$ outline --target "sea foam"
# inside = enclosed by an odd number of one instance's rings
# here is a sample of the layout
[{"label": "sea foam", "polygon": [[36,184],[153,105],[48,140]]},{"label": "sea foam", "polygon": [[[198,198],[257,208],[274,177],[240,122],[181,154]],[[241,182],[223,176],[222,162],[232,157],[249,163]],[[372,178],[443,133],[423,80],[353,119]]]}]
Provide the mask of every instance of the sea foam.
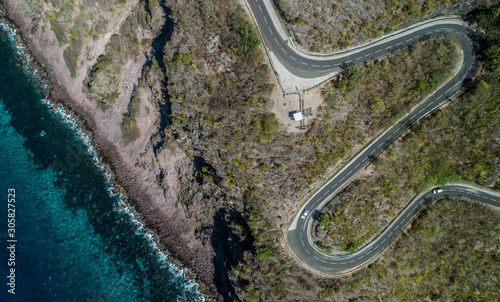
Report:
[{"label": "sea foam", "polygon": [[[115,197],[116,203],[115,211],[127,214],[131,223],[136,227],[135,233],[143,237],[153,249],[159,263],[166,265],[176,280],[171,281],[179,281],[183,283],[184,291],[193,294],[197,296],[196,301],[204,301],[206,300],[199,290],[199,285],[194,281],[185,276],[185,270],[179,268],[168,260],[168,255],[161,251],[153,236],[135,216],[130,207],[123,199],[121,193],[115,193],[111,174],[106,171],[106,166],[99,157],[95,148],[92,144],[92,140],[79,125],[76,118],[61,105],[55,105],[49,100],[41,99],[41,103],[51,109],[62,122],[70,127],[77,135],[86,148],[87,153],[92,157],[93,162],[99,170],[104,173],[108,195],[111,197]],[[44,83],[42,78],[38,74],[38,70],[31,70],[29,63],[33,58],[26,51],[25,47],[19,42],[15,38],[17,30],[11,28],[8,24],[0,23],[0,30],[4,31],[7,37],[12,44],[17,55],[19,57],[21,66],[30,79],[35,80],[38,87],[43,91],[48,90],[48,85]]]}]

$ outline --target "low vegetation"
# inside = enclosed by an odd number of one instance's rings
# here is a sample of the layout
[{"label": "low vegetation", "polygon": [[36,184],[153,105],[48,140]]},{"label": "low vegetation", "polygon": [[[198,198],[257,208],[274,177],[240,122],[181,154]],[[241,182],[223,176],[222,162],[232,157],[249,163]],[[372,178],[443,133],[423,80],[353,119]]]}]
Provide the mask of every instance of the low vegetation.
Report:
[{"label": "low vegetation", "polygon": [[[158,132],[148,138],[156,155],[165,148],[184,151],[193,161],[193,169],[179,170],[179,182],[177,207],[185,211],[187,225],[180,231],[193,236],[208,247],[212,245],[217,276],[214,280],[221,294],[248,301],[302,301],[364,299],[389,296],[396,283],[415,288],[406,275],[410,270],[401,272],[396,265],[401,265],[401,259],[355,276],[342,281],[318,278],[303,270],[282,249],[283,229],[287,226],[300,199],[322,181],[324,176],[370,138],[404,113],[452,73],[456,62],[456,46],[448,40],[436,40],[420,43],[393,56],[348,70],[344,75],[327,84],[324,91],[325,103],[315,114],[317,119],[305,135],[293,135],[285,132],[271,111],[273,86],[270,82],[270,68],[266,63],[258,32],[242,8],[233,0],[188,0],[167,2],[175,28],[170,41],[155,46],[155,37],[163,23],[165,5],[153,0],[140,2],[122,23],[119,33],[110,37],[103,55],[97,60],[84,84],[88,93],[103,111],[125,95],[120,86],[130,81],[122,75],[131,59],[144,60],[143,75],[137,86],[149,89],[147,95],[156,97],[149,110],[136,86],[120,125],[125,144],[134,141],[141,135],[138,123],[143,111],[156,110]],[[490,69],[463,102],[471,104],[444,117],[436,116],[420,127],[407,144],[418,151],[431,141],[439,145],[426,150],[443,158],[451,146],[456,150],[473,145],[464,156],[468,161],[460,167],[456,153],[442,170],[442,180],[455,174],[490,186],[495,171],[487,168],[493,146],[482,128],[491,129],[492,107],[498,75]],[[94,60],[80,46],[80,41],[103,35],[103,25],[93,22],[74,23],[75,10],[81,11],[81,20],[95,18],[95,6],[81,6],[82,1],[63,1],[65,8],[48,13],[49,23],[65,52],[64,57],[71,74],[75,75],[82,60]],[[345,15],[334,25],[372,36],[390,32],[394,24],[383,24],[383,15],[377,25],[361,30],[363,19],[346,23],[345,2],[334,2],[333,10]],[[296,25],[313,25],[322,39],[334,32],[331,18],[319,10],[312,17],[292,16],[285,18]],[[352,252],[360,246],[363,234],[353,232],[350,240],[333,246],[331,242],[319,243],[327,250],[336,247]],[[396,15],[420,17],[427,11],[418,0],[419,9],[392,1]],[[346,215],[336,210],[320,216],[319,227],[326,231]],[[461,131],[464,142],[448,146],[440,134],[442,123],[451,124],[444,132]],[[430,273],[436,272],[434,263],[415,261],[414,272],[432,280]],[[346,47],[358,38],[347,38],[351,31],[344,30],[343,38],[333,37],[331,47]],[[144,170],[161,169],[161,163],[153,158],[143,157],[139,162]],[[123,4],[119,1],[115,3],[99,1],[99,7],[110,12]],[[376,293],[367,280],[390,280]],[[411,191],[429,184],[426,169],[421,182],[412,184]],[[165,173],[159,173],[154,181],[159,188],[165,187]],[[461,222],[475,236],[484,236],[486,228],[475,230]],[[155,58],[148,62],[144,56],[153,46]],[[409,150],[400,149],[391,153],[394,160]],[[482,291],[492,288],[477,286],[474,280],[467,286]],[[459,128],[457,120],[467,125],[472,128]],[[492,95],[484,106],[480,98]],[[399,160],[398,165],[418,166]],[[427,159],[411,159],[419,164]],[[486,55],[496,56],[493,48]],[[281,13],[289,16],[285,7]],[[392,191],[381,187],[380,192]],[[191,260],[175,255],[187,262]]]},{"label": "low vegetation", "polygon": [[[458,49],[453,41],[446,39],[434,39],[429,41],[415,44],[403,50],[397,55],[382,59],[375,63],[371,63],[365,66],[359,65],[349,68],[343,75],[330,83],[322,92],[325,101],[327,105],[323,114],[335,114],[335,111],[346,112],[349,107],[345,103],[355,107],[357,115],[368,125],[370,131],[378,130],[389,126],[412,108],[418,102],[446,80],[450,78],[459,62]],[[425,60],[426,64],[417,64]],[[327,109],[333,107],[333,111]]]},{"label": "low vegetation", "polygon": [[[124,1],[107,1],[105,0],[99,1],[99,6],[88,3],[84,0],[58,1],[53,0],[49,1],[30,1],[30,6],[35,12],[46,4],[53,8],[58,10],[45,10],[45,16],[50,26],[48,30],[53,31],[63,51],[64,60],[69,70],[72,77],[74,77],[81,61],[91,60],[91,54],[86,52],[83,46],[85,42],[95,40],[103,36],[106,26],[114,16],[108,12],[112,10],[123,8]],[[93,22],[98,19],[102,22]]]},{"label": "low vegetation", "polygon": [[[150,51],[153,39],[144,37],[144,33],[138,30],[140,28],[151,28],[151,24],[156,27],[163,23],[163,15],[158,1],[151,1],[150,3],[140,2],[137,6],[121,25],[119,33],[112,36],[107,43],[105,51],[103,55],[99,57],[90,74],[85,81],[85,86],[88,93],[97,103],[98,107],[104,111],[116,101],[122,92],[121,85],[124,75],[123,65],[134,58],[141,60],[143,55]],[[129,127],[125,130],[127,139],[139,135],[138,129]],[[158,31],[158,28],[151,29]]]},{"label": "low vegetation", "polygon": [[[317,239],[322,245],[339,249],[347,247],[352,242],[359,246],[377,234],[394,218],[413,196],[433,186],[461,180],[475,183],[494,189],[499,189],[498,169],[500,162],[497,151],[497,147],[493,142],[498,141],[500,115],[499,110],[500,89],[496,84],[500,78],[500,70],[495,60],[490,60],[488,67],[478,79],[474,86],[447,107],[414,127],[412,132],[386,150],[372,165],[367,173],[334,198],[331,205],[326,210],[330,218],[330,224],[318,230]],[[491,50],[495,45],[488,44],[496,40],[490,36],[485,53],[487,57],[491,56]],[[495,29],[490,31],[490,35],[499,35]],[[487,18],[489,25],[491,19]]]},{"label": "low vegetation", "polygon": [[417,0],[406,1],[398,0],[385,1],[367,0],[354,0],[346,1],[342,0],[328,1],[311,0],[307,1],[285,0],[274,0],[275,5],[299,44],[309,50],[319,52],[326,52],[357,44],[370,39],[381,37],[383,33],[387,34],[404,25],[410,24],[416,21],[438,16],[444,14],[465,14],[473,7],[480,5],[491,5],[493,1],[481,0],[467,0],[463,1],[449,0],[435,0],[431,1]]},{"label": "low vegetation", "polygon": [[133,97],[131,101],[128,106],[128,110],[124,117],[123,116],[123,121],[121,125],[122,136],[125,143],[128,143],[133,141],[140,137],[141,133],[140,129],[137,125],[136,117],[140,110],[141,99],[137,97]]},{"label": "low vegetation", "polygon": [[[363,271],[339,280],[322,279],[297,267],[295,261],[286,254],[276,253],[272,260],[261,260],[255,257],[246,257],[244,262],[233,269],[232,280],[238,287],[237,295],[241,300],[252,299],[256,301],[301,301],[398,300],[491,300],[498,291],[498,238],[499,214],[483,206],[466,201],[442,200],[429,208],[415,224],[413,229],[386,252],[384,258]],[[448,106],[413,128],[412,132],[386,152],[374,165],[368,176],[372,182],[364,180],[351,186],[320,218],[324,230],[336,226],[335,234],[342,232],[338,242],[317,243],[327,251],[333,247],[353,252],[375,233],[370,228],[380,230],[401,208],[401,203],[407,202],[419,191],[432,185],[459,179],[471,181],[487,187],[498,189],[499,159],[495,143],[498,139],[499,129],[498,103],[500,90],[496,84],[500,79],[500,69],[494,60],[486,64],[484,72],[476,81],[473,87],[455,100]],[[492,48],[491,41],[496,41],[496,28],[489,28],[486,49]],[[265,238],[268,242],[278,237],[269,232]],[[481,13],[478,18],[491,19],[491,13]],[[364,194],[356,197],[351,191]],[[379,224],[378,215],[385,217]],[[270,208],[273,213],[283,213]],[[486,59],[491,52],[485,51]],[[282,250],[281,244],[276,250]]]},{"label": "low vegetation", "polygon": [[[325,93],[330,96],[318,113],[316,121],[305,135],[293,135],[282,131],[274,114],[270,113],[271,103],[269,95],[274,86],[269,85],[269,68],[263,61],[261,48],[248,48],[248,52],[240,50],[240,42],[248,32],[240,25],[249,23],[240,20],[241,9],[234,5],[221,5],[209,1],[203,3],[200,16],[180,14],[175,16],[175,21],[184,35],[173,34],[165,49],[166,74],[170,108],[169,125],[165,130],[167,146],[173,140],[192,158],[201,157],[211,164],[220,182],[204,181],[201,186],[196,182],[184,182],[178,205],[189,213],[191,224],[197,234],[202,234],[214,224],[211,218],[223,207],[229,207],[241,213],[252,231],[255,250],[240,250],[236,256],[242,261],[228,260],[224,265],[235,285],[243,290],[238,294],[242,299],[258,301],[268,294],[264,283],[289,262],[276,248],[275,242],[282,240],[283,230],[300,197],[308,193],[312,185],[321,180],[327,170],[340,163],[355,147],[364,143],[378,130],[384,128],[387,117],[396,116],[421,100],[427,90],[413,90],[405,94],[403,87],[393,93],[384,110],[373,111],[373,98],[385,95],[380,87],[395,85],[414,87],[416,82],[412,77],[431,79],[433,72],[443,70],[449,75],[455,66],[457,57],[454,43],[443,40],[434,40],[420,43],[391,57],[349,71],[347,75],[328,84]],[[226,15],[229,31],[220,31],[214,21]],[[205,45],[189,39],[189,32],[207,36]],[[180,54],[190,54],[188,65]],[[436,81],[431,83],[429,90],[440,83]],[[268,300],[279,300],[273,293]],[[361,82],[357,85],[348,82],[352,80]],[[312,301],[318,294],[310,293]],[[198,211],[196,207],[203,207],[204,211]],[[426,63],[430,57],[433,65]],[[302,301],[308,295],[300,295]],[[363,90],[370,92],[363,96]],[[231,241],[231,246],[239,244]],[[346,85],[345,89],[336,86]],[[401,67],[406,73],[400,73]]]}]

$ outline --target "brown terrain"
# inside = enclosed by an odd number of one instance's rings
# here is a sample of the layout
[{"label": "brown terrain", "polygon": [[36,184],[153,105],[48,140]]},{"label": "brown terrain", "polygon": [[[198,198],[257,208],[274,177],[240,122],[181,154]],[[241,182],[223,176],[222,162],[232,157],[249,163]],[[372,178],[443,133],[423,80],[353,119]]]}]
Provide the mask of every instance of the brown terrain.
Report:
[{"label": "brown terrain", "polygon": [[433,17],[453,14],[458,15],[469,12],[474,7],[491,5],[498,2],[494,0],[435,0],[431,1],[421,0],[352,0],[348,1],[342,0],[327,1],[317,0],[304,1],[298,0],[273,0],[285,21],[290,33],[294,36],[296,41],[303,49],[318,52],[329,52],[350,46],[361,44],[410,24]]},{"label": "brown terrain", "polygon": [[[64,8],[64,4],[39,2],[30,7],[26,1],[3,1],[4,8],[10,18],[19,29],[21,36],[29,50],[48,74],[47,80],[51,84],[50,98],[66,106],[79,116],[86,129],[91,131],[94,145],[114,173],[115,181],[127,192],[129,201],[141,218],[155,234],[159,240],[160,245],[191,269],[193,274],[201,282],[202,290],[213,296],[216,290],[213,282],[214,268],[211,259],[214,255],[212,248],[195,239],[186,222],[185,210],[176,207],[178,195],[182,190],[182,184],[179,179],[186,174],[192,174],[192,163],[183,152],[174,148],[163,148],[155,153],[154,137],[158,130],[156,124],[160,118],[158,110],[154,110],[155,104],[162,103],[161,78],[149,71],[154,51],[151,45],[153,40],[161,35],[170,36],[172,29],[172,24],[165,33],[162,27],[166,22],[166,11],[160,5],[145,9],[139,1],[129,1],[125,4],[117,5],[103,1],[87,3],[78,0],[71,6],[77,8],[81,5],[85,5],[81,12],[59,9],[64,13],[57,18],[89,18],[85,24],[93,31],[91,35],[80,38],[79,47],[82,51],[78,57],[76,72],[73,76],[65,61],[63,50],[73,42],[68,39],[59,40],[52,29],[48,12],[57,11],[59,5]],[[101,110],[92,94],[83,84],[93,75],[91,71],[99,58],[107,53],[114,35],[120,35],[120,30],[129,17],[140,19],[136,14],[150,14],[151,19],[142,24],[135,24],[134,32],[145,43],[137,49],[137,53],[124,58],[119,63],[121,70],[114,84],[120,95],[105,111]],[[134,98],[142,98],[140,114],[137,119],[142,134],[132,143],[124,143],[121,128],[123,118],[128,109],[129,103]],[[162,184],[156,184],[157,176],[163,172]],[[109,87],[109,82],[101,85]],[[71,31],[71,25],[65,29]],[[75,28],[81,24],[73,24]],[[89,16],[97,19],[91,20]]]},{"label": "brown terrain", "polygon": [[[286,113],[298,105],[296,97],[282,97],[259,41],[257,32],[241,5],[231,0],[136,1],[78,0],[23,1],[3,0],[4,9],[19,29],[23,40],[47,73],[52,86],[50,97],[74,111],[93,135],[93,142],[114,173],[116,182],[128,193],[127,201],[156,236],[161,247],[180,261],[201,284],[204,292],[218,300],[316,301],[319,297],[327,301],[376,300],[360,281],[383,279],[383,262],[372,275],[348,276],[342,280],[321,278],[299,267],[287,251],[283,234],[301,202],[359,148],[417,103],[451,74],[456,66],[456,45],[448,40],[428,41],[409,48],[389,58],[354,68],[306,95],[314,107],[315,118],[308,120],[310,130],[300,135]],[[339,11],[354,24],[365,6],[353,1],[341,1]],[[356,43],[372,37],[365,31],[354,33],[349,42]],[[418,84],[418,79],[429,78],[439,70],[439,80]],[[302,27],[293,29],[302,40],[311,29]],[[455,7],[460,5],[445,0],[435,7]],[[335,45],[322,42],[320,50],[336,49]],[[384,9],[373,0],[374,13]],[[327,31],[335,35],[339,28],[333,27]],[[338,242],[328,242],[336,248],[343,246]],[[397,11],[405,11],[397,1]],[[398,18],[395,24],[408,21]],[[374,16],[368,9],[366,16]]]}]

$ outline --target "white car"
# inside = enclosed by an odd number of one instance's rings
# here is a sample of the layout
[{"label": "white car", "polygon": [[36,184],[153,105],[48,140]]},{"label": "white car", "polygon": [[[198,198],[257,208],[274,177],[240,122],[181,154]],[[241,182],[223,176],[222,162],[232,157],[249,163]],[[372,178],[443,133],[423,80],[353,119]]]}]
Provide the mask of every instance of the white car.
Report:
[{"label": "white car", "polygon": [[304,219],[308,216],[309,212],[308,210],[304,210],[301,216],[302,219]]},{"label": "white car", "polygon": [[443,190],[440,188],[436,188],[432,190],[433,195],[434,194],[441,193]]}]

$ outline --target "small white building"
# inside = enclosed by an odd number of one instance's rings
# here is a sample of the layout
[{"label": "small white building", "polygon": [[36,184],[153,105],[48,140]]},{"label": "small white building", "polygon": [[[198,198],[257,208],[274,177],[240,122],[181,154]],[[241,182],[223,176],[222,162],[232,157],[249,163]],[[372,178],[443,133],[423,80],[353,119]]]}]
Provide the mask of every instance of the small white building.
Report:
[{"label": "small white building", "polygon": [[298,113],[294,113],[293,116],[294,121],[299,121],[303,120],[303,117],[301,112],[296,112]]}]

